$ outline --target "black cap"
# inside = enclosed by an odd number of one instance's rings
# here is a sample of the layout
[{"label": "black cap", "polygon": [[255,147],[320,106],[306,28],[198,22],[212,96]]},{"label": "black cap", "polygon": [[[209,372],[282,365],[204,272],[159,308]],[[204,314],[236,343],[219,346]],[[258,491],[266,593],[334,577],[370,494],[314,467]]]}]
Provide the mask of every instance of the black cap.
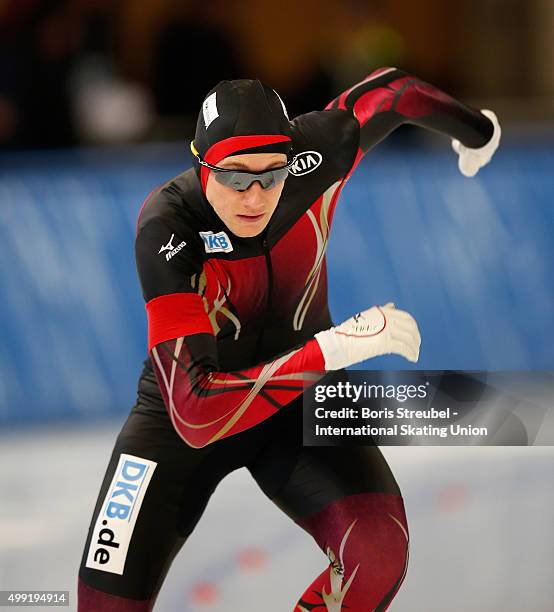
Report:
[{"label": "black cap", "polygon": [[288,154],[291,146],[291,129],[285,106],[276,91],[258,80],[241,79],[221,81],[208,93],[203,102],[198,118],[194,142],[194,147],[201,157],[215,166],[221,159],[230,155],[249,153],[277,152]]}]

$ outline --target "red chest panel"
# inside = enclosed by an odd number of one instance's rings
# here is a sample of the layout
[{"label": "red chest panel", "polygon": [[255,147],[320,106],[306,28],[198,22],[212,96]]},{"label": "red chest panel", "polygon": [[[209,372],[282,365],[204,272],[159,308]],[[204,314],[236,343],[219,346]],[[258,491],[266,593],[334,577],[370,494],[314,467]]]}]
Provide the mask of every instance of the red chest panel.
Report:
[{"label": "red chest panel", "polygon": [[230,320],[236,324],[232,316],[239,318],[241,328],[248,323],[261,317],[266,309],[268,290],[268,277],[265,256],[260,256],[239,260],[212,259],[205,262],[199,288],[203,294],[204,299],[213,326],[215,320],[220,330]]},{"label": "red chest panel", "polygon": [[[325,256],[332,214],[337,193],[333,189],[323,195],[298,219],[270,249],[270,262],[262,255],[237,260],[211,259],[205,262],[199,287],[216,333],[231,319],[238,330],[253,323],[263,322],[265,326],[301,329],[306,320],[317,314],[317,309],[326,302],[327,284],[325,265]],[[271,273],[271,292],[269,292],[269,277]]]}]

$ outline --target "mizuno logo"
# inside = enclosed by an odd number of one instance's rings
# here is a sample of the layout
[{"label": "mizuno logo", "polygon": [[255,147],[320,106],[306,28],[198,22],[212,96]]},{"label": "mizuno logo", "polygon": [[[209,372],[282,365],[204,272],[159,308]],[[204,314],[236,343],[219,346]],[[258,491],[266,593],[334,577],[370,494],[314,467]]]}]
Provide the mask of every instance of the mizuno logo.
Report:
[{"label": "mizuno logo", "polygon": [[183,241],[174,248],[172,243],[175,235],[176,234],[172,234],[171,238],[166,245],[162,245],[159,250],[158,255],[165,251],[169,251],[165,256],[167,262],[182,249],[187,243]]},{"label": "mizuno logo", "polygon": [[162,245],[158,253],[159,254],[166,250],[173,250],[174,246],[173,248],[172,242],[174,238],[175,234],[172,234],[172,235],[169,241],[166,245]]},{"label": "mizuno logo", "polygon": [[289,172],[295,176],[301,176],[312,172],[318,168],[322,162],[322,155],[316,151],[304,151],[297,155],[295,163],[290,168]]},{"label": "mizuno logo", "polygon": [[229,252],[233,250],[233,247],[228,236],[225,232],[219,232],[215,234],[211,231],[206,232],[199,232],[201,237],[204,242],[206,253],[219,252]]}]

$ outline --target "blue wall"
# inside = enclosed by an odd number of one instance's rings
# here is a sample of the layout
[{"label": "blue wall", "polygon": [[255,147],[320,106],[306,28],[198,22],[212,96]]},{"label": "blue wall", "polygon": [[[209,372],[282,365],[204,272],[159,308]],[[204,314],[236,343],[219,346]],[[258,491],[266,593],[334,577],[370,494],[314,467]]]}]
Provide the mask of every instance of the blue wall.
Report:
[{"label": "blue wall", "polygon": [[[503,148],[477,179],[465,179],[458,172],[454,155],[441,149],[441,153],[379,149],[365,159],[344,190],[337,211],[328,254],[332,312],[337,322],[372,304],[392,301],[413,313],[420,325],[423,341],[419,369],[554,369],[554,154],[545,147]],[[63,418],[92,418],[127,413],[134,400],[136,383],[146,351],[145,313],[134,266],[133,240],[137,214],[143,199],[154,186],[176,174],[189,162],[186,148],[152,147],[108,152],[35,153],[0,158],[0,425]],[[372,361],[365,367],[406,368],[408,363],[393,356]]]},{"label": "blue wall", "polygon": [[[501,148],[493,161],[471,180],[462,176],[452,155],[444,154],[421,155],[416,151],[380,154],[376,151],[366,159],[361,172],[355,173],[344,191],[328,253],[331,273],[331,306],[336,321],[369,304],[391,301],[413,313],[420,326],[422,337],[421,357],[417,367],[423,369],[554,369],[554,149],[528,148]],[[389,356],[364,367],[380,365],[404,369],[407,362]]]}]

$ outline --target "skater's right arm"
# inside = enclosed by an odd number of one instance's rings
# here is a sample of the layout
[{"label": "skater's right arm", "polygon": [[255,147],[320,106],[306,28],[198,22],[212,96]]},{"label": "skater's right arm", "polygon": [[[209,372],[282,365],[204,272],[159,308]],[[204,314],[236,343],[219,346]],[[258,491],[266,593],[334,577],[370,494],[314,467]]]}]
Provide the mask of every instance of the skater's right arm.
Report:
[{"label": "skater's right arm", "polygon": [[[162,395],[175,428],[186,443],[193,447],[201,447],[249,428],[266,419],[301,393],[305,384],[317,381],[324,371],[325,362],[317,341],[313,339],[298,347],[265,363],[232,372],[222,372],[219,368],[216,338],[202,297],[197,291],[196,281],[202,272],[204,247],[199,235],[184,228],[168,224],[163,218],[153,217],[145,223],[139,223],[135,247],[137,268],[146,305],[148,324],[148,348]],[[174,248],[161,249],[170,245]]]}]

